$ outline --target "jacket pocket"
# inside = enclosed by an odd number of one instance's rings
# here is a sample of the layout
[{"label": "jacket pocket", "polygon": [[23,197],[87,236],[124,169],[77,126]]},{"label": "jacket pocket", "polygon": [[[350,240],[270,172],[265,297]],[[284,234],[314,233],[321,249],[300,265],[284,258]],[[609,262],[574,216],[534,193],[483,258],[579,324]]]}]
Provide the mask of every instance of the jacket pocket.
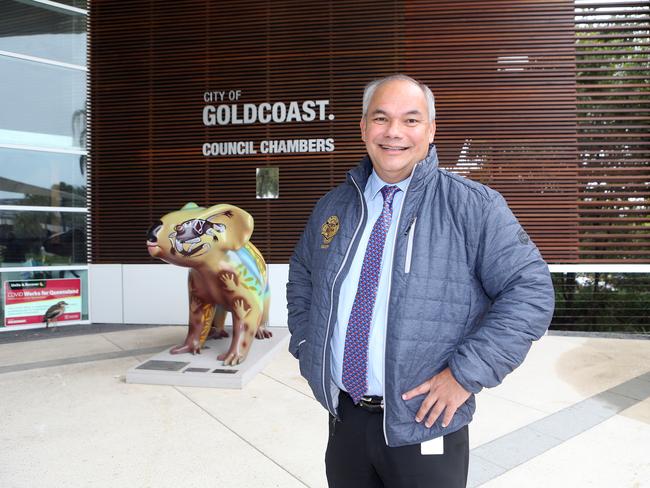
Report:
[{"label": "jacket pocket", "polygon": [[417,217],[415,217],[412,222],[408,229],[407,244],[404,272],[406,274],[410,273],[412,257],[413,243],[416,223],[417,221]]},{"label": "jacket pocket", "polygon": [[301,376],[307,379],[308,367],[308,361],[310,360],[308,350],[308,344],[306,338],[298,344],[298,352],[299,368]]}]

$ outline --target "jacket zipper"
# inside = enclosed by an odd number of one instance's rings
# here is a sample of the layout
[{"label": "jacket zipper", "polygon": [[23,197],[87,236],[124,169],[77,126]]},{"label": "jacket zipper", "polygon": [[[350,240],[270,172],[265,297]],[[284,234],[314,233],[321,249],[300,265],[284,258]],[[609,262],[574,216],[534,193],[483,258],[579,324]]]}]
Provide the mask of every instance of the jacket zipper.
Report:
[{"label": "jacket zipper", "polygon": [[329,342],[329,332],[331,323],[331,319],[333,311],[333,305],[334,289],[338,278],[342,270],[346,263],[350,253],[351,248],[355,241],[365,215],[365,203],[362,192],[353,177],[350,176],[360,198],[362,212],[361,217],[346,251],[346,253],[339,269],[336,274],[332,284],[330,295],[330,307],[327,324],[326,337],[323,349],[322,372],[322,381],[323,391],[328,410],[334,416],[338,418],[336,413],[330,404],[329,397],[329,389],[326,389],[325,381],[326,377],[325,371],[327,346]]},{"label": "jacket zipper", "polygon": [[404,274],[410,273],[411,264],[412,256],[412,251],[415,228],[417,217],[413,217],[408,227],[407,232],[408,237],[406,254]]},{"label": "jacket zipper", "polygon": [[[386,444],[388,447],[388,442],[386,426],[387,411],[386,396],[386,382],[385,378],[386,364],[386,339],[388,335],[388,317],[389,313],[392,282],[392,276],[393,264],[395,259],[396,245],[401,217],[406,201],[407,188],[404,194],[401,207],[397,217],[392,253],[393,254],[391,262],[388,284],[388,302],[386,316],[386,324],[384,336],[383,350],[384,364],[384,368],[382,386],[382,394],[383,400],[382,405],[384,409],[383,414],[383,431]],[[413,175],[415,168],[415,165],[412,172]]]}]

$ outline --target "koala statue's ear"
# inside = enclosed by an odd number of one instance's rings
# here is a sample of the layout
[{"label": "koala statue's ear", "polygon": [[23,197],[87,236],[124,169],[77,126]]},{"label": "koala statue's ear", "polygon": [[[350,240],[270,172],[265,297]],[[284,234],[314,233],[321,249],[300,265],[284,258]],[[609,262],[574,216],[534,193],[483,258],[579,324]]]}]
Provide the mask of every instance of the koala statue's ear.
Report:
[{"label": "koala statue's ear", "polygon": [[214,224],[214,233],[221,249],[228,250],[237,250],[244,246],[249,240],[252,234],[254,226],[254,222],[252,216],[247,212],[235,206],[226,204],[220,204],[209,208],[206,213],[207,215],[206,220]]}]

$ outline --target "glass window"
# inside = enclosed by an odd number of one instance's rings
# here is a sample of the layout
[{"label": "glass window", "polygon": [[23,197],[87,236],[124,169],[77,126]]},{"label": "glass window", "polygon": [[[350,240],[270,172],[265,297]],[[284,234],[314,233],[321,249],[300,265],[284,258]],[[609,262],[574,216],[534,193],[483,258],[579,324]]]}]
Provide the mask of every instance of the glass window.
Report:
[{"label": "glass window", "polygon": [[87,260],[86,249],[86,213],[74,212],[51,212],[0,210],[0,267],[86,264]]},{"label": "glass window", "polygon": [[[88,274],[87,270],[57,270],[55,271],[35,271],[13,272],[4,272],[0,273],[0,293],[2,294],[0,310],[0,329],[5,325],[6,291],[6,281],[10,282],[36,280],[72,280],[79,279],[81,287],[81,297],[73,297],[63,296],[62,298],[67,304],[65,312],[71,315],[74,314],[78,316],[79,308],[81,312],[81,318],[78,320],[88,320]],[[28,311],[22,315],[29,316],[38,316],[45,313],[52,303],[61,301],[57,298],[48,303],[43,303],[41,308],[36,304],[27,304]],[[21,315],[20,311],[11,310],[8,317],[12,316]],[[50,288],[58,288],[50,283],[44,283]],[[15,325],[21,325],[18,321]],[[30,322],[30,319],[24,322]]]},{"label": "glass window", "polygon": [[44,58],[84,66],[86,65],[86,15],[48,8],[42,5],[34,4],[27,4],[12,0],[0,0],[0,50]]},{"label": "glass window", "polygon": [[279,168],[275,167],[265,167],[261,168],[256,168],[256,199],[274,199],[279,198]]},{"label": "glass window", "polygon": [[0,148],[0,205],[19,205],[73,207],[86,207],[85,156]]},{"label": "glass window", "polygon": [[0,56],[0,71],[2,78],[0,85],[0,98],[2,105],[0,112],[0,143],[74,149],[85,147],[86,128],[85,121],[86,75],[84,71],[75,70],[2,56]]}]

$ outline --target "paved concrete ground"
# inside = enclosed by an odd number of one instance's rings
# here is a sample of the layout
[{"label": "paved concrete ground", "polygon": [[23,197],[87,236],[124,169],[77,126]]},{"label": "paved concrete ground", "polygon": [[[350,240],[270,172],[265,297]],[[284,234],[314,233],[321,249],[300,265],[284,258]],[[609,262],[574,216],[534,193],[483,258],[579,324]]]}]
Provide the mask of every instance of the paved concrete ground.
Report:
[{"label": "paved concrete ground", "polygon": [[[134,328],[95,327],[95,333],[79,335],[71,328],[0,336],[0,488],[37,487],[318,487],[326,486],[323,460],[327,434],[327,415],[313,398],[292,357],[284,351],[242,391],[126,384],[123,376],[128,369],[162,349],[181,341],[186,331],[181,327]],[[471,456],[469,487],[592,487],[615,488],[650,487],[650,340],[612,339],[550,335],[535,343],[524,365],[508,377],[499,387],[479,393],[477,413],[470,427]]]}]

